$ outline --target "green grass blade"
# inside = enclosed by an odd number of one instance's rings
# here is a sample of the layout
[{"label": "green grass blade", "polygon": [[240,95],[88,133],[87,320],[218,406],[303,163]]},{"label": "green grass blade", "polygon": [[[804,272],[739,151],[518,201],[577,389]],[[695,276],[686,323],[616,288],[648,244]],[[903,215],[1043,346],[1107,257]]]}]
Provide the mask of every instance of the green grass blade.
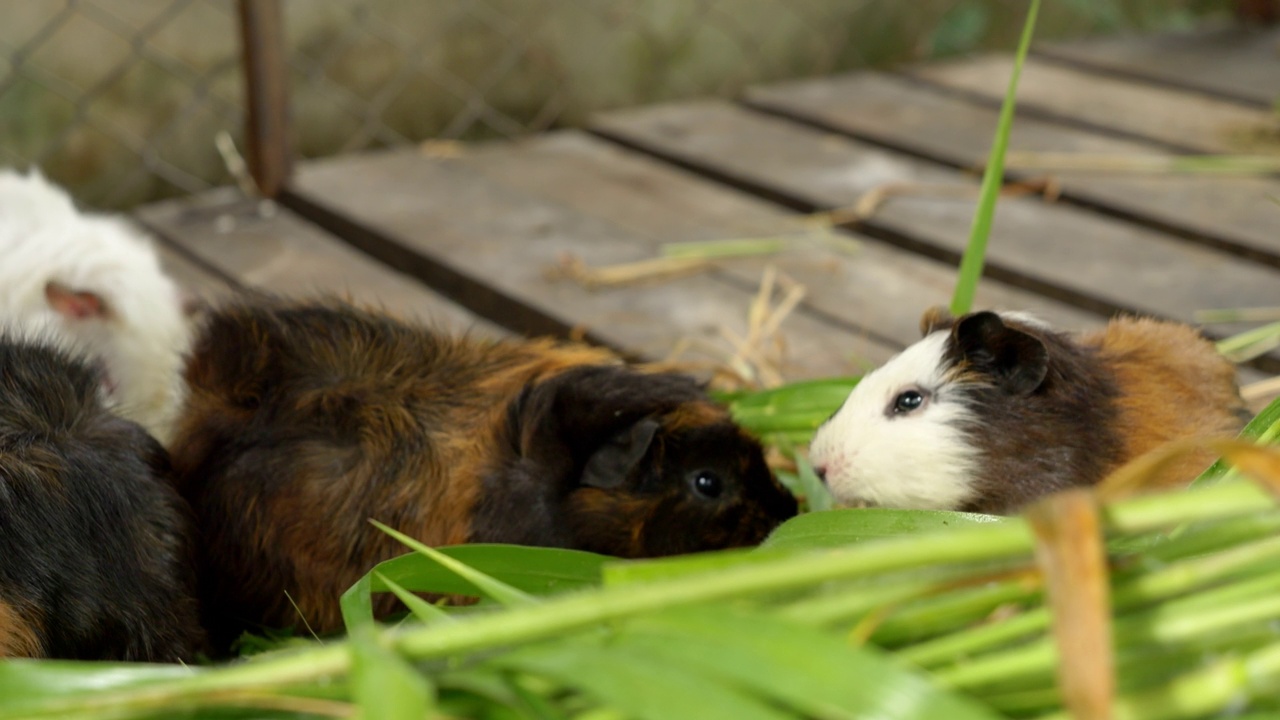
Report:
[{"label": "green grass blade", "polygon": [[484,596],[505,606],[518,606],[534,604],[538,601],[532,596],[522,591],[426,545],[375,520],[370,520],[373,525],[412,549],[435,562],[469,583]]},{"label": "green grass blade", "polygon": [[372,603],[372,582],[371,573],[364,576],[344,592],[339,601],[344,626],[349,633],[360,627],[372,625],[374,621]]},{"label": "green grass blade", "polygon": [[804,514],[788,520],[776,529],[764,542],[761,547],[771,549],[805,549],[834,547],[888,537],[938,531],[974,525],[1005,522],[1004,518],[988,515],[943,511],[899,510],[872,508],[860,509],[842,509]]},{"label": "green grass blade", "polygon": [[[476,544],[441,548],[437,551],[519,590],[535,595],[547,595],[600,585],[601,567],[609,558],[597,554],[574,550],[491,544]],[[359,624],[373,622],[371,593],[394,591],[383,579],[405,591],[445,594],[474,595],[477,589],[471,582],[431,559],[414,552],[380,563],[344,593],[339,603],[348,632]]]},{"label": "green grass blade", "polygon": [[716,400],[728,404],[733,408],[755,408],[771,406],[792,406],[803,403],[827,406],[834,404],[837,408],[849,394],[859,381],[860,377],[838,377],[793,382],[783,386],[766,390],[747,390],[712,393]]},{"label": "green grass blade", "polygon": [[795,720],[755,695],[697,671],[684,664],[673,664],[628,651],[625,645],[614,642],[604,645],[582,642],[559,642],[525,649],[491,660],[492,665],[548,677],[579,689],[627,716],[647,720],[670,720],[674,718],[687,718],[737,720]]},{"label": "green grass blade", "polygon": [[[1280,397],[1273,401],[1248,423],[1238,437],[1253,440],[1265,444],[1275,443],[1280,437]],[[1200,488],[1214,485],[1238,474],[1225,461],[1218,460],[1190,484],[1192,488]]]},{"label": "green grass blade", "polygon": [[[997,717],[975,704],[934,687],[924,678],[906,670],[881,653],[848,645],[836,636],[755,614],[740,614],[717,608],[691,608],[638,619],[621,630],[615,644],[633,654],[647,656],[674,666],[685,667],[750,688],[798,711],[804,717],[831,718],[861,718],[882,717],[897,720],[928,720],[934,718],[969,720]],[[902,697],[912,697],[909,706],[900,705]]]},{"label": "green grass blade", "polygon": [[1031,0],[1017,51],[1007,91],[1003,101],[995,137],[984,173],[980,196],[971,227],[968,244],[963,255],[956,286],[950,308],[953,315],[963,315],[972,309],[977,287],[983,271],[986,249],[1003,180],[1004,165],[1014,114],[1018,82],[1033,34],[1040,2]]},{"label": "green grass blade", "polygon": [[390,580],[383,575],[375,571],[373,575],[381,585],[387,588],[400,599],[415,617],[425,624],[440,621],[446,621],[451,622],[455,620],[452,616],[442,610]]},{"label": "green grass blade", "polygon": [[[437,551],[522,591],[537,596],[551,595],[600,585],[601,567],[614,558],[592,553],[574,550],[498,544],[476,544],[436,548]],[[409,591],[448,594],[473,594],[475,590],[471,584],[435,562],[415,553],[411,553],[379,563],[373,570]],[[374,578],[372,585],[373,592],[390,590]]]},{"label": "green grass blade", "polygon": [[0,718],[18,714],[23,707],[36,704],[45,699],[89,695],[105,691],[148,686],[191,677],[201,669],[174,665],[10,659],[0,659]]},{"label": "green grass blade", "polygon": [[1254,328],[1219,341],[1216,345],[1219,352],[1234,362],[1246,362],[1267,353],[1280,346],[1280,322],[1275,322],[1260,327]]},{"label": "green grass blade", "polygon": [[[1115,705],[1115,719],[1120,720],[1164,720],[1213,716],[1225,710],[1239,707],[1251,698],[1274,696],[1280,679],[1280,642],[1256,650],[1242,657],[1228,657],[1181,676],[1157,689],[1118,698]],[[1041,720],[1071,720],[1067,712],[1059,712],[1044,716]]]},{"label": "green grass blade", "polygon": [[606,587],[627,584],[643,583],[702,574],[734,567],[775,561],[785,557],[801,555],[803,551],[792,549],[765,549],[754,547],[750,548],[738,548],[662,558],[639,560],[622,560],[606,565],[604,569],[604,583]]},{"label": "green grass blade", "polygon": [[743,391],[716,394],[717,400],[726,403],[735,421],[754,434],[770,440],[777,434],[806,445],[813,432],[843,404],[860,378],[833,378],[799,382],[763,391]]},{"label": "green grass blade", "polygon": [[352,656],[351,675],[351,693],[364,718],[375,718],[391,720],[422,720],[430,715],[434,700],[434,689],[426,678],[393,652],[380,645],[370,626],[357,629],[349,638]]}]

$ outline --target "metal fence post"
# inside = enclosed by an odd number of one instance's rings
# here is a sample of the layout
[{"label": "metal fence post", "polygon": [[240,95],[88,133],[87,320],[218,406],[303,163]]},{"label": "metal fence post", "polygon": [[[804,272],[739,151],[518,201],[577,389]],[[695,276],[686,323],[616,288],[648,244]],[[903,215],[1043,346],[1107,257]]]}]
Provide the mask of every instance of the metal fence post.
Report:
[{"label": "metal fence post", "polygon": [[262,196],[274,199],[288,181],[292,169],[293,145],[284,36],[282,0],[239,0],[239,14],[247,111],[245,132],[250,172]]}]

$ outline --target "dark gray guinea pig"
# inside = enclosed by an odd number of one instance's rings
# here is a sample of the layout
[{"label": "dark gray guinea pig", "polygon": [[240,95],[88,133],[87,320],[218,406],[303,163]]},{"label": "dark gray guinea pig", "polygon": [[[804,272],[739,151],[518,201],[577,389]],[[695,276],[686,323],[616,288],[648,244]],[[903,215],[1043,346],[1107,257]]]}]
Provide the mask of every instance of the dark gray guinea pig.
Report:
[{"label": "dark gray guinea pig", "polygon": [[170,662],[191,660],[204,643],[195,596],[190,512],[172,485],[171,468],[165,450],[140,426],[104,410],[100,393],[102,384],[95,368],[46,342],[0,333],[0,657]]}]

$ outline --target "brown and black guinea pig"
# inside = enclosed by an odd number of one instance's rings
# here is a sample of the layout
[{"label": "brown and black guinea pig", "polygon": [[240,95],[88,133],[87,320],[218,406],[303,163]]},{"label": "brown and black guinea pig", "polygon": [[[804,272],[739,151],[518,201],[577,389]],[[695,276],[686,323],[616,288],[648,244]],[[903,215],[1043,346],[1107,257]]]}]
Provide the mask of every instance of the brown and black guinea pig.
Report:
[{"label": "brown and black guinea pig", "polygon": [[93,367],[42,339],[0,333],[0,657],[169,662],[189,661],[204,646],[197,605],[190,511],[173,487],[168,455],[142,427],[108,412],[103,404],[101,379]]},{"label": "brown and black guinea pig", "polygon": [[[955,318],[936,308],[922,318],[923,339],[863,378],[840,408],[817,432],[809,450],[812,463],[840,502],[897,508],[959,510],[1000,514],[1014,512],[1035,499],[1066,488],[1096,484],[1122,464],[1172,440],[1238,433],[1247,417],[1235,380],[1235,368],[1193,328],[1181,324],[1134,317],[1117,317],[1100,331],[1079,336],[1066,335],[1023,313],[978,312]],[[1167,485],[1185,486],[1214,459],[1207,450],[1187,458],[1169,471]]]},{"label": "brown and black guinea pig", "polygon": [[[375,518],[430,545],[494,542],[582,549],[631,559],[755,544],[797,511],[797,502],[771,475],[758,442],[746,434],[686,375],[635,370],[604,349],[542,340],[497,341],[451,336],[336,300],[294,301],[257,297],[210,311],[186,371],[190,393],[172,445],[180,487],[195,510],[203,537],[202,597],[217,644],[248,628],[290,626],[302,619],[317,633],[341,628],[338,597],[376,563],[405,552],[404,547],[369,524]],[[396,607],[388,596],[378,612]]]}]

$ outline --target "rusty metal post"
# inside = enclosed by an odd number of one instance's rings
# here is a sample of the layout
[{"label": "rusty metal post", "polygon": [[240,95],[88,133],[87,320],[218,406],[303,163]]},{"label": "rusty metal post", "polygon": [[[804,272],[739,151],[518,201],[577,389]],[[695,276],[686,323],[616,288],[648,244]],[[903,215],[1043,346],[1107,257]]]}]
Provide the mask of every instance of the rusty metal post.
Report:
[{"label": "rusty metal post", "polygon": [[293,146],[284,37],[282,0],[238,0],[247,113],[245,132],[250,173],[263,197],[275,198],[288,181],[292,168]]},{"label": "rusty metal post", "polygon": [[1237,20],[1249,24],[1273,25],[1280,21],[1280,0],[1234,0],[1234,10]]}]

